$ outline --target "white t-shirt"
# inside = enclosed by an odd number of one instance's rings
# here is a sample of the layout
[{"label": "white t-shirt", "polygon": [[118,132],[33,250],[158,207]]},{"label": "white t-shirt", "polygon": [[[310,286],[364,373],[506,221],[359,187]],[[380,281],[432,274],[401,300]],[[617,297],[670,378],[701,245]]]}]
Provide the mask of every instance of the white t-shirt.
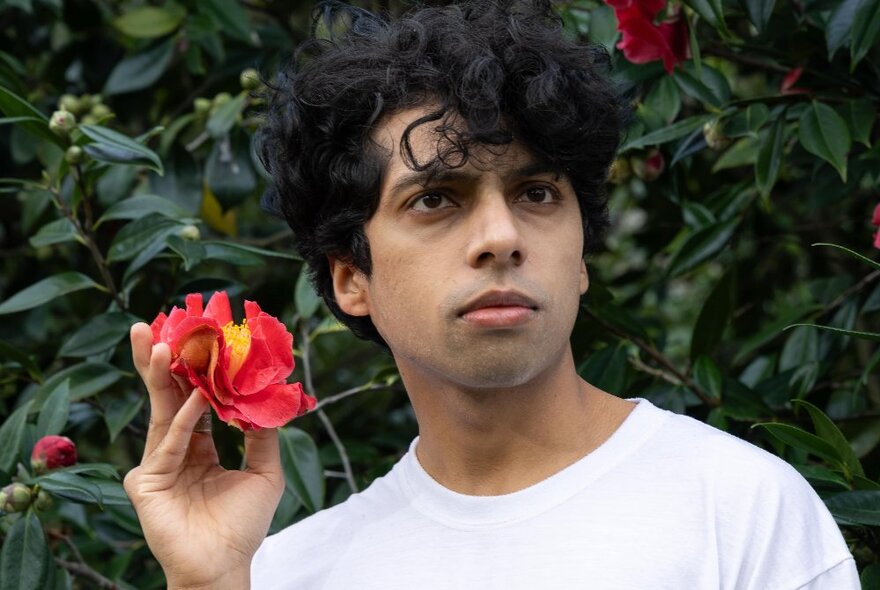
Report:
[{"label": "white t-shirt", "polygon": [[389,473],[339,505],[317,513],[265,540],[252,563],[252,587],[256,590],[444,590],[665,589],[856,590],[860,587],[855,564],[830,513],[808,483],[786,462],[742,440],[686,416],[660,409],[638,398],[636,407],[609,440],[579,461],[531,487],[503,496],[467,496],[444,488],[422,469],[414,452],[419,438]]}]

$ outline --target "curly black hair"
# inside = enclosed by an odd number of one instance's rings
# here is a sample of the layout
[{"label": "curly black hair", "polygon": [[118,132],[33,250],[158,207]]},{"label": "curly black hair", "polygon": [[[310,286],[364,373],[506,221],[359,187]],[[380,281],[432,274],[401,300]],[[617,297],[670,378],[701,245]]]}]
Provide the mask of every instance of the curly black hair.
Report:
[{"label": "curly black hair", "polygon": [[[392,112],[426,104],[439,105],[437,111],[409,125],[399,146],[410,168],[422,171],[439,163],[453,168],[467,163],[470,148],[509,145],[516,137],[544,164],[568,177],[578,197],[584,230],[584,255],[596,251],[609,224],[605,183],[630,109],[610,78],[610,57],[601,46],[579,44],[567,38],[549,0],[470,0],[455,5],[414,9],[397,19],[337,3],[325,3],[316,10],[311,40],[305,43],[273,83],[260,140],[260,158],[273,179],[261,202],[268,213],[284,218],[293,230],[295,245],[308,264],[312,282],[332,312],[357,335],[388,348],[369,317],[354,317],[343,312],[336,303],[327,255],[347,261],[369,277],[371,272],[370,248],[362,227],[378,207],[380,181],[389,156],[370,138],[377,120]],[[436,160],[419,164],[410,150],[408,135],[415,126],[436,121],[441,127]],[[460,129],[444,128],[451,114],[457,115]]]}]

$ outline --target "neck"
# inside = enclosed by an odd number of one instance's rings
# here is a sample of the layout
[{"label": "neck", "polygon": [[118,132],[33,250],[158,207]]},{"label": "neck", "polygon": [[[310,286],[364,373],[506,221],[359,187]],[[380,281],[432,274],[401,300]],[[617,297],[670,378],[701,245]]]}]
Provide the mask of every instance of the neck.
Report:
[{"label": "neck", "polygon": [[578,460],[603,443],[618,427],[634,405],[604,392],[584,381],[577,374],[569,347],[557,364],[530,381],[514,387],[490,389],[469,388],[401,367],[401,374],[413,405],[419,425],[418,459],[425,470],[442,485],[456,492],[472,495],[499,495],[521,490],[546,478]]}]

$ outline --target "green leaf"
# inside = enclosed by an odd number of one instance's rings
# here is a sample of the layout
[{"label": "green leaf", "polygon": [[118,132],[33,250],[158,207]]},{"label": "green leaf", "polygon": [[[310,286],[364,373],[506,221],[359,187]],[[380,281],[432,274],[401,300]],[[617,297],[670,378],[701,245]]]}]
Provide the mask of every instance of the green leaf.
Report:
[{"label": "green leaf", "polygon": [[58,297],[77,291],[90,288],[102,288],[87,276],[79,272],[69,271],[42,280],[19,292],[0,304],[0,314],[8,314],[35,308],[51,301]]},{"label": "green leaf", "polygon": [[115,383],[126,374],[112,365],[105,363],[90,363],[86,362],[68,367],[54,374],[39,387],[34,395],[32,411],[40,411],[51,393],[66,379],[70,378],[70,391],[71,401],[79,401],[102,391]]},{"label": "green leaf", "polygon": [[136,416],[143,406],[145,400],[144,396],[138,395],[133,398],[129,395],[121,396],[116,394],[106,396],[106,400],[102,399],[102,403],[104,411],[103,416],[109,432],[111,442],[113,442],[120,433],[131,421]]},{"label": "green leaf", "polygon": [[825,28],[828,52],[828,60],[831,61],[837,50],[848,42],[850,38],[855,16],[856,9],[862,0],[843,0],[832,11]]},{"label": "green leaf", "polygon": [[100,488],[89,480],[77,474],[58,470],[39,477],[34,480],[44,489],[54,495],[79,503],[103,505],[103,495]]},{"label": "green leaf", "polygon": [[875,590],[880,588],[880,564],[876,563],[873,563],[864,568],[861,572],[860,577],[861,587],[866,590]]},{"label": "green leaf", "polygon": [[242,91],[236,97],[221,105],[216,110],[210,117],[206,125],[206,129],[210,136],[216,139],[220,138],[227,134],[232,128],[245,106],[247,97],[246,92]]},{"label": "green leaf", "polygon": [[591,352],[583,363],[577,369],[579,375],[591,383],[604,390],[620,394],[624,392],[629,375],[629,366],[627,350],[625,344],[620,343],[610,344],[597,351]]},{"label": "green leaf", "polygon": [[107,80],[102,91],[104,95],[114,95],[136,91],[150,86],[159,79],[166,70],[171,62],[174,50],[174,43],[169,40],[141,53],[125,58],[114,67]]},{"label": "green leaf", "polygon": [[764,33],[774,9],[775,4],[775,0],[745,0],[745,4],[747,12],[751,21],[755,26],[760,34]]},{"label": "green leaf", "polygon": [[[207,250],[209,258],[219,258],[231,262],[241,264],[247,255],[257,255],[256,261],[261,257],[268,257],[279,258],[297,261],[303,261],[302,256],[287,252],[279,252],[242,244],[220,241],[201,241]],[[248,258],[249,263],[254,258]]]},{"label": "green leaf", "polygon": [[817,435],[834,447],[848,469],[849,473],[864,477],[864,471],[849,442],[835,424],[819,408],[804,400],[795,399],[791,402],[797,407],[803,407],[809,413]]},{"label": "green leaf", "polygon": [[754,166],[757,160],[761,144],[756,138],[749,136],[738,140],[734,143],[717,159],[712,168],[713,173],[728,169],[744,166]]},{"label": "green leaf", "polygon": [[63,472],[81,475],[86,474],[107,479],[119,480],[120,476],[115,466],[108,463],[77,463],[77,464],[62,468],[52,472]]},{"label": "green leaf", "polygon": [[863,59],[871,47],[875,45],[880,34],[880,0],[862,0],[856,11],[852,29],[852,36],[850,44],[851,50],[851,71]]},{"label": "green leaf", "polygon": [[693,372],[693,379],[700,388],[705,393],[713,400],[720,400],[722,391],[722,376],[718,367],[712,359],[707,356],[703,355],[698,357],[694,365]]},{"label": "green leaf", "polygon": [[309,435],[299,429],[292,427],[279,429],[281,449],[281,459],[288,490],[298,497],[308,511],[314,513],[323,506],[323,502],[325,482],[323,472],[316,445]]},{"label": "green leaf", "polygon": [[838,172],[843,182],[846,182],[847,168],[847,153],[852,145],[848,127],[845,120],[837,114],[835,110],[826,104],[813,101],[811,107],[807,109],[800,122],[799,139],[804,148],[811,153],[829,162]]},{"label": "green leaf", "polygon": [[50,558],[49,550],[40,521],[33,511],[29,511],[13,523],[4,541],[0,562],[0,579],[2,590],[44,590],[47,577]]},{"label": "green leaf", "polygon": [[667,272],[669,279],[689,271],[716,254],[728,243],[738,224],[738,219],[734,218],[723,222],[717,223],[695,232],[689,236],[671,258]]},{"label": "green leaf", "polygon": [[75,241],[84,244],[84,241],[77,231],[74,225],[69,219],[65,217],[48,223],[39,229],[29,240],[30,245],[35,248],[38,248],[54,244]]},{"label": "green leaf", "polygon": [[172,219],[180,219],[190,217],[190,212],[172,200],[160,196],[148,194],[141,194],[121,201],[110,207],[98,220],[94,225],[95,229],[104,221],[123,219],[133,220],[141,218],[153,213],[157,213]]},{"label": "green leaf", "polygon": [[[17,363],[23,368],[34,381],[41,382],[43,378],[42,373],[35,361],[24,351],[3,341],[0,341],[0,358],[5,358]],[[10,369],[7,365],[6,370]]]},{"label": "green leaf", "polygon": [[858,524],[872,526],[880,526],[880,491],[849,491],[824,498],[825,505],[836,519],[847,524]]},{"label": "green leaf", "polygon": [[70,382],[69,379],[62,382],[51,394],[41,409],[37,422],[37,436],[40,437],[51,435],[57,435],[61,433],[68,420],[70,401]]},{"label": "green leaf", "polygon": [[251,28],[247,11],[235,0],[202,0],[199,4],[199,9],[207,13],[216,24],[218,29],[246,43],[252,44]]},{"label": "green leaf", "polygon": [[201,242],[194,240],[183,239],[178,235],[170,235],[167,240],[167,245],[176,253],[180,256],[184,263],[184,270],[189,271],[203,261],[207,256],[207,250]]},{"label": "green leaf", "polygon": [[228,210],[240,204],[255,192],[258,181],[251,159],[249,143],[242,133],[235,133],[216,141],[205,165],[205,180],[224,211]]},{"label": "green leaf", "polygon": [[748,136],[754,138],[758,138],[758,132],[768,119],[770,114],[769,108],[763,103],[752,103],[745,109],[738,112],[733,116],[726,120],[723,129],[723,133],[727,136],[733,138]]},{"label": "green leaf", "polygon": [[631,150],[643,148],[643,147],[663,144],[683,137],[700,128],[708,121],[712,119],[712,115],[701,115],[679,121],[669,126],[653,131],[626,143],[620,149],[621,153]]},{"label": "green leaf", "polygon": [[780,355],[779,366],[780,372],[799,367],[803,364],[820,360],[819,357],[819,339],[817,331],[811,327],[801,326],[791,333],[786,340]]},{"label": "green leaf", "polygon": [[868,98],[849,100],[844,103],[844,107],[843,114],[849,128],[852,139],[870,147],[870,135],[876,116],[873,104]]},{"label": "green leaf", "polygon": [[684,69],[676,69],[673,75],[676,84],[687,94],[706,104],[716,108],[722,108],[731,98],[731,92],[728,82],[721,72],[705,64],[702,65],[699,74],[691,64],[685,64]]},{"label": "green leaf", "polygon": [[849,336],[861,339],[873,341],[880,341],[880,333],[857,331],[843,329],[829,326],[810,324],[794,324],[785,327],[809,327],[829,331],[844,336]]},{"label": "green leaf", "polygon": [[179,221],[168,218],[160,214],[152,213],[125,226],[118,232],[110,246],[107,257],[108,262],[115,262],[127,260],[134,258],[141,254],[147,246],[159,242],[164,246],[164,239],[179,229],[182,225]]},{"label": "green leaf", "polygon": [[819,465],[792,465],[800,474],[812,484],[816,483],[827,484],[831,484],[842,489],[847,490],[851,489],[848,481],[836,472]]},{"label": "green leaf", "polygon": [[691,337],[690,359],[695,360],[700,356],[712,353],[722,340],[724,332],[734,311],[736,291],[735,285],[736,277],[736,268],[731,268],[722,276],[705,301],[694,326]]},{"label": "green leaf", "polygon": [[645,97],[644,104],[661,116],[665,124],[669,124],[673,122],[679,113],[681,106],[681,97],[678,89],[673,80],[667,76],[663,76]]},{"label": "green leaf", "polygon": [[0,470],[9,472],[15,464],[19,454],[24,435],[25,427],[28,414],[31,404],[27,403],[17,409],[9,415],[0,427]]},{"label": "green leaf", "polygon": [[66,149],[66,142],[48,128],[49,120],[44,114],[28,102],[5,87],[0,86],[0,111],[9,117],[24,117],[37,120],[31,121],[23,121],[19,124],[21,128],[35,136],[48,141],[61,148]]},{"label": "green leaf", "polygon": [[722,0],[684,0],[684,3],[689,6],[704,20],[723,36],[729,34],[724,18]]},{"label": "green leaf", "polygon": [[186,16],[185,8],[175,4],[170,4],[163,7],[142,6],[129,11],[120,16],[113,22],[113,26],[122,33],[132,38],[149,39],[160,37],[175,31]]},{"label": "green leaf", "polygon": [[163,172],[163,165],[157,154],[145,146],[122,134],[108,128],[96,125],[80,125],[79,128],[85,136],[91,139],[94,143],[86,144],[83,148],[90,156],[97,160],[113,164],[124,164],[144,166],[155,171],[161,176]]},{"label": "green leaf", "polygon": [[58,354],[67,357],[87,357],[104,351],[114,347],[127,335],[132,325],[141,319],[136,316],[125,312],[110,312],[95,317],[80,327],[63,345]]},{"label": "green leaf", "polygon": [[875,261],[839,244],[829,243],[814,243],[810,246],[826,246],[836,248],[847,253],[853,257],[867,263],[875,269],[880,270],[880,262]]},{"label": "green leaf", "polygon": [[755,177],[757,186],[763,196],[767,197],[770,193],[777,180],[783,157],[785,114],[784,112],[778,116],[769,129],[768,134],[761,146],[755,166]]},{"label": "green leaf", "polygon": [[91,483],[101,492],[102,503],[104,507],[113,506],[122,506],[132,508],[131,502],[124,490],[123,486],[120,482],[114,481],[96,480]]},{"label": "green leaf", "polygon": [[836,449],[829,443],[815,435],[795,426],[773,422],[753,424],[752,428],[759,427],[763,428],[780,441],[794,448],[799,449],[838,466],[843,466],[843,461]]},{"label": "green leaf", "polygon": [[308,269],[304,263],[300,271],[295,288],[295,303],[297,311],[303,319],[311,318],[320,306],[321,300],[308,278]]}]

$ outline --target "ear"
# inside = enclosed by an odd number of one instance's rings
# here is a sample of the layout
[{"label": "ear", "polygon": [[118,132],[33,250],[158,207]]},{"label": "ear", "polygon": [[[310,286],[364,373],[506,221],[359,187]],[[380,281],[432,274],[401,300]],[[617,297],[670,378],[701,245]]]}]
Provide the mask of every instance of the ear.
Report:
[{"label": "ear", "polygon": [[356,316],[369,316],[369,304],[368,281],[365,275],[348,262],[328,255],[328,262],[333,284],[335,299],[341,310],[349,315]]},{"label": "ear", "polygon": [[582,258],[580,272],[580,292],[582,296],[588,290],[589,284],[589,278],[585,262]]}]

